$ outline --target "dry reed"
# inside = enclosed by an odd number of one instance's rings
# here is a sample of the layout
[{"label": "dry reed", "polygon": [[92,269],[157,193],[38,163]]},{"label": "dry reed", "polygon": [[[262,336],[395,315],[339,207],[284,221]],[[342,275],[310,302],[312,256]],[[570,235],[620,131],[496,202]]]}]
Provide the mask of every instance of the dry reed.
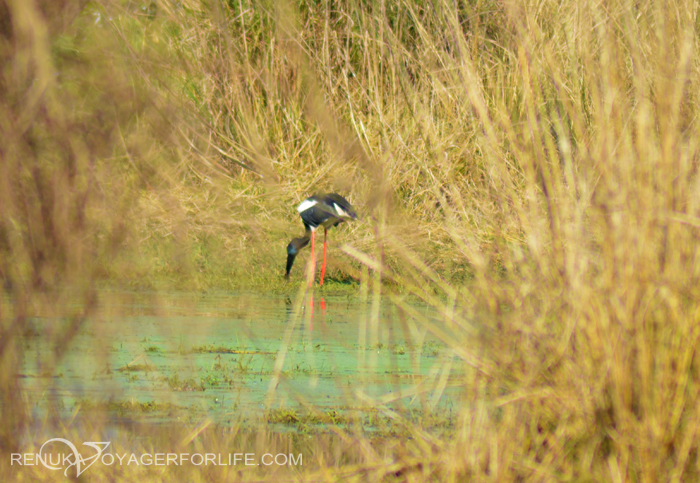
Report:
[{"label": "dry reed", "polygon": [[[362,221],[338,231],[330,276],[338,282],[362,279],[363,296],[374,302],[368,318],[375,325],[382,296],[408,311],[407,293],[442,313],[444,324],[423,323],[472,368],[462,381],[463,403],[453,437],[442,440],[412,426],[413,439],[393,445],[343,434],[336,446],[317,440],[312,468],[283,477],[303,481],[695,481],[700,471],[698,425],[700,310],[698,131],[698,8],[691,1],[646,2],[464,1],[406,2],[132,1],[70,2],[7,0],[0,2],[0,277],[9,296],[0,304],[0,393],[2,397],[1,448],[12,452],[29,422],[16,376],[22,356],[21,338],[31,317],[39,314],[64,317],[53,337],[56,361],[99,303],[96,284],[198,289],[215,287],[286,291],[281,281],[285,244],[300,227],[293,205],[314,191],[335,190],[347,195],[362,213]],[[192,472],[169,475],[181,480],[280,478],[260,470],[250,474]],[[205,444],[225,446],[240,439],[213,438]]]}]

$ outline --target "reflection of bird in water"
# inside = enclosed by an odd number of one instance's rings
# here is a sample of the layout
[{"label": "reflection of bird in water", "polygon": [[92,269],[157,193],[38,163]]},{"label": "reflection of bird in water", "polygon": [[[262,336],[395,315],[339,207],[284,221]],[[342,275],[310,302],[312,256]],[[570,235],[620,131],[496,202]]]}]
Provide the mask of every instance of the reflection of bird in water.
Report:
[{"label": "reflection of bird in water", "polygon": [[286,297],[285,301],[287,320],[288,320],[292,313],[293,309],[293,303],[290,297]]},{"label": "reflection of bird in water", "polygon": [[305,235],[301,237],[292,239],[287,248],[288,253],[285,278],[289,278],[290,272],[298,252],[311,241],[311,253],[312,273],[315,273],[314,260],[314,238],[315,230],[322,225],[324,229],[324,253],[320,279],[320,286],[323,283],[326,267],[327,233],[329,228],[336,226],[344,221],[357,220],[357,215],[351,204],[343,197],[335,193],[329,194],[317,194],[303,201],[297,208],[305,227]]}]

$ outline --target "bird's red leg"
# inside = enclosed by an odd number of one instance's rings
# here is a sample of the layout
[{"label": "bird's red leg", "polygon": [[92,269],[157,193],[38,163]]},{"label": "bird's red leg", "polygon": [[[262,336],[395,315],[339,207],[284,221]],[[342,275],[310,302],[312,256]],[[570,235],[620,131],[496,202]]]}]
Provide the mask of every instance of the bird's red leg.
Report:
[{"label": "bird's red leg", "polygon": [[315,232],[312,231],[311,236],[311,249],[310,270],[309,285],[310,287],[313,283],[315,276],[315,254],[314,250],[315,246]]},{"label": "bird's red leg", "polygon": [[309,313],[310,328],[311,332],[313,329],[313,319],[314,307],[313,292],[311,292],[310,299],[310,315]]},{"label": "bird's red leg", "polygon": [[326,269],[326,262],[327,240],[327,229],[324,229],[324,239],[323,256],[323,260],[320,278],[320,284],[322,287],[323,283]]}]

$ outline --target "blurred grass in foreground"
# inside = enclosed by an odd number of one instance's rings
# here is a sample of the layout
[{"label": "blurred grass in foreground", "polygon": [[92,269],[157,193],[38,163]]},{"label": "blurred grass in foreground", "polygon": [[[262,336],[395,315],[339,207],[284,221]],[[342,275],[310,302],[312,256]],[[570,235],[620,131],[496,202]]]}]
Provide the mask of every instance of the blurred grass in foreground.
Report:
[{"label": "blurred grass in foreground", "polygon": [[[691,481],[699,478],[698,395],[700,179],[698,175],[698,10],[695,2],[421,2],[116,1],[89,2],[6,0],[0,3],[0,273],[8,297],[0,306],[0,393],[2,397],[1,447],[13,451],[27,419],[16,377],[27,318],[39,314],[63,317],[51,336],[58,360],[99,300],[96,285],[176,289],[241,288],[282,291],[283,247],[301,228],[294,205],[313,191],[338,190],[362,211],[362,222],[332,231],[332,280],[362,280],[376,311],[383,292],[400,304],[404,293],[419,297],[445,314],[444,327],[428,326],[475,368],[464,384],[466,403],[453,438],[437,442],[416,428],[415,439],[379,456],[368,449],[359,467],[298,476],[332,481],[345,475],[361,481],[372,468],[385,467],[385,457],[416,472],[376,473],[376,479],[428,481]],[[327,457],[319,441],[318,458],[341,465],[344,461]]]}]

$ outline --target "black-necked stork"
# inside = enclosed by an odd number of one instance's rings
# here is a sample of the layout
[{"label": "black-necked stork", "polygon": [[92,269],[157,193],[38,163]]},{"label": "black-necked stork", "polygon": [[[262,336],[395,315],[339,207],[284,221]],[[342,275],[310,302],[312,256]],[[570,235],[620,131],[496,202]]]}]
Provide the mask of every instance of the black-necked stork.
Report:
[{"label": "black-necked stork", "polygon": [[[328,229],[345,221],[357,219],[357,215],[351,204],[343,197],[335,193],[330,194],[316,194],[304,200],[297,208],[305,227],[305,235],[301,237],[292,239],[287,248],[288,253],[285,278],[288,278],[295,259],[299,251],[311,242],[311,263],[314,264],[314,232],[320,226],[324,226],[324,248],[323,261],[320,280],[320,285],[323,284],[326,266],[327,233]],[[312,273],[316,272],[312,267]]]}]

